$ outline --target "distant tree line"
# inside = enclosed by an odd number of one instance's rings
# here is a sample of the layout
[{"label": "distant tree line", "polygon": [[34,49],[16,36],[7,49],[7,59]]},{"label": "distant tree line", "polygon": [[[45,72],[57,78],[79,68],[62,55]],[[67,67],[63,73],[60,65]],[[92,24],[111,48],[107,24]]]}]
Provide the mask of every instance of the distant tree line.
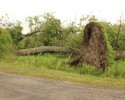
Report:
[{"label": "distant tree line", "polygon": [[98,22],[101,26],[102,27],[104,32],[107,33],[107,37],[110,44],[114,50],[125,50],[125,23],[121,20],[118,22],[114,24],[111,23],[104,20],[100,20],[98,19],[94,16],[85,16],[81,18],[79,22],[75,23],[76,22],[70,22],[68,25],[64,26],[60,19],[56,18],[52,13],[46,13],[46,14],[38,16],[31,16],[27,18],[26,19],[30,32],[26,35],[22,34],[23,27],[21,26],[21,22],[19,21],[17,21],[13,23],[9,21],[9,17],[7,15],[3,17],[1,17],[0,22],[0,56],[4,55],[5,54],[11,49],[21,49],[38,47],[45,46],[51,46],[72,47],[77,49],[81,49],[83,36],[84,35],[83,31],[85,27],[85,25],[89,22]]}]

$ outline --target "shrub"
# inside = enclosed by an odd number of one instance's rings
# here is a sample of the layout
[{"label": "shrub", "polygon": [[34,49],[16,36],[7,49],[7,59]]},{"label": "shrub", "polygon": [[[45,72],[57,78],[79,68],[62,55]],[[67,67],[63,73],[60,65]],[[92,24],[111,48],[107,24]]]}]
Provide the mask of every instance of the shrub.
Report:
[{"label": "shrub", "polygon": [[9,32],[4,29],[0,28],[0,58],[1,58],[7,55],[7,53],[8,55],[11,49],[12,51],[12,39],[9,33],[7,33]]},{"label": "shrub", "polygon": [[111,65],[105,73],[106,76],[110,77],[114,77],[115,78],[120,77],[125,78],[125,69],[124,65],[125,67],[125,62],[123,61],[119,61],[115,62],[113,65],[112,63],[112,67]]},{"label": "shrub", "polygon": [[67,41],[66,45],[70,47],[75,47],[73,48],[81,49],[82,47],[82,43],[83,39],[82,41],[83,37],[82,35],[83,33],[82,34],[80,33],[78,34],[71,34],[67,37]]}]

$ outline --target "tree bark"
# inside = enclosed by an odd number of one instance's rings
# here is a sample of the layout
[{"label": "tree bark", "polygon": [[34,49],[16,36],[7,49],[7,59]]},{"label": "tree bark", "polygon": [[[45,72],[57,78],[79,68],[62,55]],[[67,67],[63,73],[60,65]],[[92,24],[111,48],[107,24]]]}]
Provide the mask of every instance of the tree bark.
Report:
[{"label": "tree bark", "polygon": [[[21,56],[30,55],[34,55],[46,53],[62,53],[66,54],[71,53],[76,55],[80,54],[81,55],[80,52],[80,50],[72,48],[67,47],[63,47],[49,46],[43,46],[39,47],[26,49],[17,50],[16,53],[16,55]],[[125,51],[114,51],[116,52],[115,54],[115,58],[116,62],[118,60],[124,60],[125,58]],[[80,62],[81,58],[81,57],[82,56],[78,56],[71,64],[71,65],[75,65]]]},{"label": "tree bark", "polygon": [[34,55],[46,53],[65,53],[63,54],[67,53],[71,53],[75,54],[79,53],[79,50],[72,48],[67,47],[63,47],[49,46],[41,46],[43,47],[39,47],[26,49],[17,50],[16,53],[16,55],[20,56],[29,55]]}]

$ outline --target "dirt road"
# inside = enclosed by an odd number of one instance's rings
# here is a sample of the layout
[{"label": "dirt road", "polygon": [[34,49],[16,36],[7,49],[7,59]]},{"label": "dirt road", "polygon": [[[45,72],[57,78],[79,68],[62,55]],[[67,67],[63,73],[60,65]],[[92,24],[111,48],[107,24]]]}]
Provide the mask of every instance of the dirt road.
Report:
[{"label": "dirt road", "polygon": [[0,100],[125,100],[125,90],[119,89],[114,89],[101,87],[82,85],[69,82],[65,82],[52,80],[46,79],[42,79],[26,76],[17,75],[11,74],[0,73]]}]

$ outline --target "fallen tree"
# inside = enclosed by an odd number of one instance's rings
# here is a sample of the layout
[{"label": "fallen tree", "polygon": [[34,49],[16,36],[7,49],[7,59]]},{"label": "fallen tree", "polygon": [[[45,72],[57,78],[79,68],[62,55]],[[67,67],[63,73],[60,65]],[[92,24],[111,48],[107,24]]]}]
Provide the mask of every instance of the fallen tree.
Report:
[{"label": "fallen tree", "polygon": [[[43,46],[39,47],[26,49],[21,49],[16,51],[16,55],[18,56],[33,55],[41,54],[48,53],[65,53],[66,54],[71,53],[75,55],[79,55],[80,54],[80,50],[72,48],[66,47],[62,47],[48,46]],[[122,60],[120,59],[124,60],[125,58],[125,51],[115,51],[115,60]],[[75,63],[80,61],[78,60],[82,59],[79,57],[75,59],[77,60],[75,61],[73,62]]]},{"label": "fallen tree", "polygon": [[39,47],[26,49],[17,50],[16,53],[16,55],[20,56],[29,55],[34,55],[46,53],[69,53],[78,54],[79,52],[79,50],[73,48],[67,47],[63,47],[49,46],[43,46]]}]

